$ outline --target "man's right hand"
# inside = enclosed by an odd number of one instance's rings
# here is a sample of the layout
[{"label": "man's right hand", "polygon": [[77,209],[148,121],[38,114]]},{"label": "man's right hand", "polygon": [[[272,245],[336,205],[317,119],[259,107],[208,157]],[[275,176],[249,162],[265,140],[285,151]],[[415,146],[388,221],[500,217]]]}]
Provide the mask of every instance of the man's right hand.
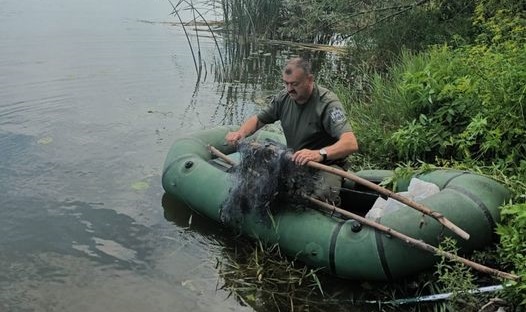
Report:
[{"label": "man's right hand", "polygon": [[230,132],[226,135],[225,140],[229,145],[234,146],[238,144],[240,140],[244,139],[246,136],[250,135],[260,128],[263,124],[259,122],[259,121],[256,115],[252,115],[237,131]]},{"label": "man's right hand", "polygon": [[226,135],[225,139],[226,141],[229,145],[233,146],[237,145],[239,141],[245,138],[245,136],[240,131],[236,131],[234,132],[230,132]]}]

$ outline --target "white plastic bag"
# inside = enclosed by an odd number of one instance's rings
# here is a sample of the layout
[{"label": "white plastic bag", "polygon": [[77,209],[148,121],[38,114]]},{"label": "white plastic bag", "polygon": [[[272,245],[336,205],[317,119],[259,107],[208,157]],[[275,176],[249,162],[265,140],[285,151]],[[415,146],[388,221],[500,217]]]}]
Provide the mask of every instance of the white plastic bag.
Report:
[{"label": "white plastic bag", "polygon": [[[408,191],[397,193],[400,195],[408,198],[413,200],[417,202],[421,201],[426,198],[439,192],[440,190],[438,186],[432,183],[421,180],[416,178],[412,178],[408,187]],[[394,199],[390,198],[386,200],[380,197],[375,201],[372,207],[367,213],[365,217],[369,219],[376,219],[384,215],[397,211],[400,207],[404,206],[404,204]]]},{"label": "white plastic bag", "polygon": [[439,192],[440,190],[438,186],[432,183],[421,180],[416,178],[412,178],[408,187],[408,191],[412,196],[413,200],[418,202],[426,198]]}]

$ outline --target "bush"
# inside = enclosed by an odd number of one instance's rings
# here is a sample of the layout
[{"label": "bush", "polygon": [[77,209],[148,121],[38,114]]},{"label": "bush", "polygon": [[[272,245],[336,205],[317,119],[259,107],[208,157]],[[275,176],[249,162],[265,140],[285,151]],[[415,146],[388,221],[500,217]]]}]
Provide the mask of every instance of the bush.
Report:
[{"label": "bush", "polygon": [[511,282],[509,287],[506,288],[507,297],[521,306],[526,306],[526,204],[511,205],[511,204],[502,208],[501,214],[502,218],[502,223],[498,225],[497,232],[500,237],[500,243],[498,249],[500,258],[504,264],[516,274],[520,276],[521,281],[517,281]]},{"label": "bush", "polygon": [[435,48],[429,52],[430,63],[422,70],[413,72],[409,71],[405,72],[401,83],[397,86],[401,92],[400,102],[406,101],[405,106],[410,107],[414,118],[391,136],[400,157],[411,155],[410,151],[414,150],[412,137],[403,135],[417,125],[422,129],[420,135],[428,138],[428,146],[417,153],[413,153],[412,157],[430,161],[434,157],[461,159],[466,158],[487,161],[497,158],[507,159],[511,163],[524,158],[526,151],[524,144],[526,132],[523,126],[526,122],[523,106],[524,102],[526,74],[526,47],[520,48],[512,44],[503,44],[496,49],[480,45],[454,50],[445,47]]}]

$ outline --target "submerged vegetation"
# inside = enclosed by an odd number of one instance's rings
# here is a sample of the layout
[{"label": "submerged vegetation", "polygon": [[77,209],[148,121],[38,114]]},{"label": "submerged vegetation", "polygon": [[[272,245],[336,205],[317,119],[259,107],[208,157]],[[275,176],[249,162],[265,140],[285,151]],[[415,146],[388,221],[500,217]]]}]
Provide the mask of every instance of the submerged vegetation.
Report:
[{"label": "submerged vegetation", "polygon": [[[473,256],[482,261],[519,275],[521,279],[507,284],[502,295],[512,310],[524,309],[526,305],[526,121],[525,113],[526,81],[526,2],[522,0],[480,0],[472,1],[452,0],[375,1],[313,0],[288,1],[280,0],[223,0],[219,2],[224,15],[223,34],[228,42],[225,66],[218,80],[231,82],[254,71],[273,73],[281,67],[280,56],[271,53],[260,58],[251,58],[254,53],[260,55],[257,42],[273,40],[345,45],[347,53],[339,56],[339,61],[326,68],[317,68],[319,82],[333,89],[347,108],[355,132],[360,142],[360,154],[352,156],[354,169],[398,166],[405,172],[410,168],[451,167],[473,171],[493,178],[507,185],[513,194],[513,200],[501,209],[502,219],[497,229],[500,242],[491,250]],[[437,266],[438,282],[431,282],[427,272],[409,282],[385,285],[362,285],[361,293],[367,295],[367,288],[375,295],[367,298],[342,298],[344,291],[327,291],[323,275],[283,258],[276,247],[265,248],[258,244],[248,249],[237,249],[228,254],[235,255],[218,263],[224,282],[223,287],[246,303],[261,309],[315,310],[327,308],[333,302],[385,299],[454,291],[455,304],[434,306],[435,311],[453,309],[477,312],[485,302],[466,293],[477,284],[505,283],[473,275],[464,268],[442,262]],[[256,78],[270,90],[276,83],[262,77]]]},{"label": "submerged vegetation", "polygon": [[245,304],[264,310],[280,310],[281,307],[290,306],[292,310],[306,310],[310,307],[318,310],[322,305],[316,302],[323,299],[323,290],[316,271],[300,265],[296,265],[293,261],[289,261],[281,254],[278,246],[274,245],[270,247],[258,243],[254,246],[248,242],[243,245],[239,244],[233,247],[224,259],[218,261],[218,267],[221,275],[226,282],[220,287],[228,291]]}]

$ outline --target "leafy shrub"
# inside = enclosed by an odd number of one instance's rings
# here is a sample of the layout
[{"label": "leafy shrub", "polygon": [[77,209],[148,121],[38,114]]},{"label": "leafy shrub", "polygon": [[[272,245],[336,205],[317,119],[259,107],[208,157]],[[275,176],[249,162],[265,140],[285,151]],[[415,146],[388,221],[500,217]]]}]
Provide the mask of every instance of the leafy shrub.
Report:
[{"label": "leafy shrub", "polygon": [[[451,292],[452,294],[451,298],[448,302],[449,309],[452,311],[476,311],[479,304],[476,297],[470,292],[477,288],[474,282],[474,277],[470,270],[470,268],[459,262],[449,260],[443,256],[436,266],[436,275],[438,275],[438,281],[441,286],[443,291]],[[456,245],[456,241],[450,238],[446,238],[440,243],[439,250],[457,254],[458,248]]]},{"label": "leafy shrub", "polygon": [[447,159],[472,159],[490,162],[496,158],[501,158],[510,163],[517,162],[526,156],[526,139],[524,101],[526,90],[526,45],[521,46],[513,42],[507,42],[495,47],[477,45],[453,50],[446,46],[434,48],[423,56],[429,62],[424,66],[411,66],[407,63],[402,63],[394,70],[395,76],[389,81],[378,83],[378,74],[373,81],[376,89],[373,94],[373,101],[378,101],[378,105],[400,108],[394,116],[398,120],[395,125],[404,124],[390,135],[387,150],[395,148],[400,159],[433,161],[436,156]]},{"label": "leafy shrub", "polygon": [[519,281],[514,281],[506,288],[507,296],[520,305],[526,307],[526,204],[518,204],[514,205],[510,204],[502,208],[501,215],[502,219],[497,228],[497,232],[500,237],[499,254],[502,262],[512,269],[522,279]]},{"label": "leafy shrub", "polygon": [[[388,18],[379,14],[373,18],[383,21],[367,28],[356,35],[357,46],[350,49],[354,52],[359,51],[359,58],[371,64],[372,68],[382,70],[400,55],[405,49],[415,53],[426,50],[429,46],[446,43],[453,46],[461,44],[471,43],[476,34],[472,26],[471,17],[475,9],[474,1],[452,0],[435,0],[412,8],[400,14],[401,9],[388,11],[392,16]],[[367,42],[374,42],[372,46]]]},{"label": "leafy shrub", "polygon": [[[526,155],[526,138],[524,102],[526,91],[526,26],[522,11],[496,9],[497,4],[491,3],[492,11],[480,3],[476,8],[473,19],[475,27],[480,31],[475,44],[455,48],[448,45],[436,46],[423,53],[402,52],[396,64],[390,67],[387,73],[377,72],[370,75],[365,69],[357,75],[363,79],[348,91],[343,88],[336,88],[337,92],[347,106],[353,123],[353,127],[360,141],[360,149],[365,154],[373,156],[380,165],[419,160],[433,162],[437,159],[448,159],[485,164],[497,164],[502,168],[517,168]],[[510,8],[515,7],[511,1],[507,1]]]}]

